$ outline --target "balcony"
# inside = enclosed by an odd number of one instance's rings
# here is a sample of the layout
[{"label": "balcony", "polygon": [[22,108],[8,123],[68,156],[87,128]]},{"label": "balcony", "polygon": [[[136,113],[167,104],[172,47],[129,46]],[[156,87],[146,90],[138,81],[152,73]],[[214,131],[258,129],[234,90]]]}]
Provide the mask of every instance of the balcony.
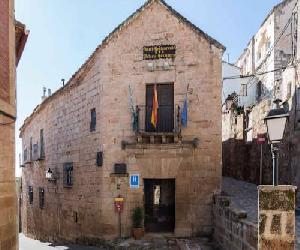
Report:
[{"label": "balcony", "polygon": [[180,136],[181,130],[181,124],[180,109],[179,105],[159,105],[157,112],[157,123],[156,128],[151,122],[152,106],[148,105],[136,105],[135,126],[135,130],[137,137],[137,142],[144,144],[157,144],[174,143],[178,142]]}]

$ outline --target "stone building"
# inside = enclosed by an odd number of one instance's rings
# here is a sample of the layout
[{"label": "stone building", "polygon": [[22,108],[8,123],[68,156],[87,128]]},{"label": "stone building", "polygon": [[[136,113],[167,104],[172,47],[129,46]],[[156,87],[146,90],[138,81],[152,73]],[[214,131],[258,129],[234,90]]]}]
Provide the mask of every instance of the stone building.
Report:
[{"label": "stone building", "polygon": [[[249,105],[241,106],[229,99],[228,98],[222,112],[223,120],[223,174],[232,177],[257,183],[270,184],[272,181],[272,167],[270,147],[267,142],[266,127],[264,123],[264,118],[273,106],[273,100],[277,98],[282,99],[284,107],[290,110],[291,119],[287,131],[285,139],[281,146],[280,159],[279,178],[280,184],[295,184],[294,180],[299,179],[296,175],[297,155],[299,151],[297,148],[298,142],[294,127],[298,126],[295,117],[296,111],[295,104],[298,81],[294,74],[297,57],[297,20],[298,6],[297,1],[290,0],[286,0],[275,6],[266,18],[258,31],[253,37],[245,50],[239,58],[236,65],[241,67],[241,74],[248,79],[247,86],[247,92],[255,90],[256,95],[254,100]],[[266,141],[260,145],[261,138]]]},{"label": "stone building", "polygon": [[16,67],[22,54],[26,41],[28,33],[24,25],[14,20],[14,1],[10,0],[1,0],[0,3],[0,74],[0,215],[0,249],[10,250],[13,249],[18,249],[17,230],[17,200],[15,178],[15,130],[16,108],[16,86],[15,81]]},{"label": "stone building", "polygon": [[[221,110],[221,59],[225,48],[218,42],[206,34],[179,14],[162,0],[149,0],[110,34],[65,85],[42,102],[25,121],[20,130],[23,147],[24,167],[22,173],[23,199],[22,220],[25,235],[35,238],[51,240],[62,240],[82,242],[93,242],[98,239],[111,239],[119,236],[118,215],[115,210],[114,202],[117,197],[125,198],[121,218],[121,236],[130,236],[132,225],[131,218],[132,210],[139,205],[145,212],[145,228],[147,232],[174,232],[174,236],[190,236],[210,234],[212,229],[211,211],[214,192],[220,190],[221,174],[221,121],[219,117]],[[157,93],[158,109],[153,104],[154,93]],[[187,123],[181,122],[186,120],[184,104],[187,99]]]}]

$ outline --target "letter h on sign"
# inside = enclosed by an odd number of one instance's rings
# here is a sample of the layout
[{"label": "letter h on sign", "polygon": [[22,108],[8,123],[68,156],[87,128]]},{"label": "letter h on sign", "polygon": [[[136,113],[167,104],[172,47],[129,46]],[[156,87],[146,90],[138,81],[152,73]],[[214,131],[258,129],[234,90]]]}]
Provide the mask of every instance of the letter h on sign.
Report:
[{"label": "letter h on sign", "polygon": [[140,177],[139,179],[139,174],[134,174],[130,175],[130,188],[139,188],[139,183]]}]

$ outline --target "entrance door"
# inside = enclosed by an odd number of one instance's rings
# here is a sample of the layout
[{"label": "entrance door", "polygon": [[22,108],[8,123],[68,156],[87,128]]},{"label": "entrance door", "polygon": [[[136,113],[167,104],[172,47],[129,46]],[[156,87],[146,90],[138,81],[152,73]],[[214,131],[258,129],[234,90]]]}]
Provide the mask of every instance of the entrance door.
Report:
[{"label": "entrance door", "polygon": [[151,116],[152,112],[153,98],[154,84],[150,84],[146,86],[146,132],[173,132],[174,128],[174,84],[157,84],[158,106],[157,125],[156,129],[151,123]]},{"label": "entrance door", "polygon": [[175,224],[175,179],[144,179],[145,205],[145,228],[147,232],[174,232]]}]

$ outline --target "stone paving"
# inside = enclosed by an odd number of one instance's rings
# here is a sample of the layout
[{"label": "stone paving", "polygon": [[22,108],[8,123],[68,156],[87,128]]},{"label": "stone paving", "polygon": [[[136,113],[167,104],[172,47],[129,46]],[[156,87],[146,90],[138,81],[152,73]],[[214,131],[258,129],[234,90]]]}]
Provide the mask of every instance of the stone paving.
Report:
[{"label": "stone paving", "polygon": [[73,245],[63,245],[59,244],[49,243],[42,242],[25,237],[24,234],[20,234],[19,239],[20,250],[102,250],[111,249],[126,250],[124,249],[141,250],[166,249],[173,250],[215,250],[214,244],[210,240],[206,238],[180,239],[172,237],[167,236],[163,234],[148,234],[141,240],[135,240],[131,238],[127,239],[117,242],[108,242],[106,247],[100,247],[102,248],[85,246]]},{"label": "stone paving", "polygon": [[[252,221],[257,223],[258,197],[257,190],[257,186],[254,184],[242,181],[227,177],[223,177],[222,186],[222,191],[225,194],[230,196],[231,200],[231,205],[247,212],[247,218]],[[296,250],[300,250],[300,216],[296,216],[296,238],[297,236],[296,245]]]}]

